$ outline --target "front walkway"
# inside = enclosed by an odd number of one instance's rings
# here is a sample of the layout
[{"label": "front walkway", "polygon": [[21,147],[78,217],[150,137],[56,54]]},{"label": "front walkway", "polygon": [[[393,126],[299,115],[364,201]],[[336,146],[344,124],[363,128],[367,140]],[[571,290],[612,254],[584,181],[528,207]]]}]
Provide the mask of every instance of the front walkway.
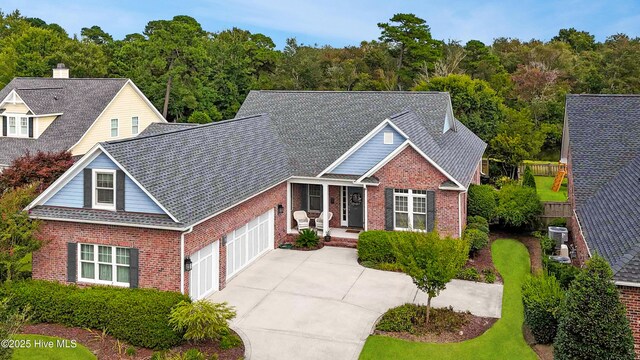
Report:
[{"label": "front walkway", "polygon": [[[405,274],[366,269],[358,264],[356,250],[326,247],[318,251],[273,250],[257,261],[229,282],[225,289],[210,296],[211,301],[219,302],[226,301],[237,308],[237,316],[231,325],[243,337],[247,350],[247,357],[253,360],[274,359],[356,359],[360,352],[377,319],[388,309],[409,302],[424,302],[426,298]],[[453,306],[457,310],[467,310],[478,316],[501,317],[502,285],[455,280],[432,302],[435,307]]]}]

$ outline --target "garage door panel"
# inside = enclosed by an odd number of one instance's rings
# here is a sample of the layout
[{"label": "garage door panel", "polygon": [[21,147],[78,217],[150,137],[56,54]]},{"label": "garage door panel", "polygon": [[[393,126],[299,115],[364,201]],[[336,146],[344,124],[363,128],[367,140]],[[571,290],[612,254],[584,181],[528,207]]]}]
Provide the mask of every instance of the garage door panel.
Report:
[{"label": "garage door panel", "polygon": [[254,260],[267,251],[273,248],[274,242],[273,231],[271,231],[274,225],[274,212],[271,210],[255,218],[227,235],[227,278],[235,275]]},{"label": "garage door panel", "polygon": [[192,263],[192,269],[189,274],[190,280],[189,293],[192,299],[201,299],[219,289],[219,240],[190,255]]}]

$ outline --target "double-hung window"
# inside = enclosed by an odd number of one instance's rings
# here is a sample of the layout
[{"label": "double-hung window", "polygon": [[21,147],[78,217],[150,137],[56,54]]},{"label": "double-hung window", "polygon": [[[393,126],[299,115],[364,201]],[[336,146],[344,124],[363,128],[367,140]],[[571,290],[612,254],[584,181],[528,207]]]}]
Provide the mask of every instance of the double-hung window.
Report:
[{"label": "double-hung window", "polygon": [[29,117],[16,115],[8,116],[7,117],[8,126],[7,133],[8,136],[21,137],[29,137]]},{"label": "double-hung window", "polygon": [[117,119],[111,119],[111,137],[117,137],[119,133],[119,120]]},{"label": "double-hung window", "polygon": [[394,189],[394,228],[400,230],[427,230],[427,194],[426,190]]},{"label": "double-hung window", "polygon": [[16,136],[18,132],[17,129],[17,121],[16,117],[8,117],[8,135],[11,136]]},{"label": "double-hung window", "polygon": [[322,211],[322,185],[309,185],[308,195],[309,197],[309,211]]},{"label": "double-hung window", "polygon": [[137,117],[132,117],[131,124],[132,128],[131,129],[132,135],[137,135],[139,132],[139,118]]},{"label": "double-hung window", "polygon": [[80,281],[101,284],[124,286],[129,286],[130,282],[130,249],[121,247],[92,244],[78,244],[79,248],[79,272],[78,277]]},{"label": "double-hung window", "polygon": [[115,199],[116,195],[115,178],[115,170],[94,170],[93,178],[94,180],[93,186],[94,192],[94,208],[109,210],[115,210]]},{"label": "double-hung window", "polygon": [[20,120],[20,136],[28,137],[29,131],[29,121],[28,117],[21,117]]}]

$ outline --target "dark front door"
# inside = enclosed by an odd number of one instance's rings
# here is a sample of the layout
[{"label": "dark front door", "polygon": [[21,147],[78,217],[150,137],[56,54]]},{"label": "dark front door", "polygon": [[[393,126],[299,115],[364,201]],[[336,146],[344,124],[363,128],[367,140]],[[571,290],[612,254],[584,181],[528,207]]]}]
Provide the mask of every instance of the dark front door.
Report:
[{"label": "dark front door", "polygon": [[348,213],[348,227],[356,227],[363,228],[363,207],[364,205],[363,188],[353,187],[348,187],[348,195],[347,199]]}]

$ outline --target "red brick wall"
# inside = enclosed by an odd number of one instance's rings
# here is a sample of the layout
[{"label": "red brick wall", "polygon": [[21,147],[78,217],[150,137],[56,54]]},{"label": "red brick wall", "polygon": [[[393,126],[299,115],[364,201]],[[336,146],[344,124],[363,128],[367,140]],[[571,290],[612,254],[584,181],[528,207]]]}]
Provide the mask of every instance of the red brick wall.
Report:
[{"label": "red brick wall", "polygon": [[620,298],[622,302],[626,307],[627,317],[629,320],[631,328],[633,333],[636,358],[640,358],[640,287],[617,286],[620,292]]},{"label": "red brick wall", "polygon": [[368,230],[385,229],[384,188],[393,188],[421,190],[436,190],[436,214],[437,228],[441,235],[459,236],[459,220],[458,191],[444,191],[438,189],[441,184],[448,179],[425,159],[410,147],[404,150],[373,175],[379,179],[379,186],[367,188],[368,219]]},{"label": "red brick wall", "polygon": [[[341,200],[340,195],[341,191],[339,186],[329,186],[329,211],[333,213],[333,217],[330,221],[330,227],[340,227],[341,205]],[[333,204],[332,202],[333,199]]]},{"label": "red brick wall", "polygon": [[[261,215],[270,209],[274,209],[275,223],[275,234],[276,246],[280,244],[286,237],[286,212],[280,215],[277,214],[277,205],[282,204],[286,209],[287,199],[286,182],[284,182],[257,196],[238,205],[231,209],[196,226],[192,233],[185,235],[185,256],[192,254],[206,246],[220,239],[225,235],[250,221],[254,218]],[[220,248],[219,270],[220,280],[220,289],[224,288],[226,281],[226,247],[221,245]],[[188,294],[189,278],[188,274],[185,274],[185,293]]]},{"label": "red brick wall", "polygon": [[[579,265],[583,265],[589,257],[587,244],[580,230],[579,222],[574,212],[573,213],[572,217],[567,220],[567,227],[570,232],[570,238],[576,250],[576,257],[575,262]],[[572,161],[571,150],[568,151],[567,166],[568,194],[568,200],[571,205],[573,211],[576,208],[574,192],[574,180],[572,170]]]},{"label": "red brick wall", "polygon": [[179,291],[180,281],[180,259],[179,244],[180,232],[171,231],[102,225],[52,221],[43,221],[42,232],[52,239],[40,249],[33,254],[33,278],[56,281],[66,283],[67,277],[67,242],[98,244],[127,247],[139,248],[139,286],[146,288],[156,288],[162,290]]}]

